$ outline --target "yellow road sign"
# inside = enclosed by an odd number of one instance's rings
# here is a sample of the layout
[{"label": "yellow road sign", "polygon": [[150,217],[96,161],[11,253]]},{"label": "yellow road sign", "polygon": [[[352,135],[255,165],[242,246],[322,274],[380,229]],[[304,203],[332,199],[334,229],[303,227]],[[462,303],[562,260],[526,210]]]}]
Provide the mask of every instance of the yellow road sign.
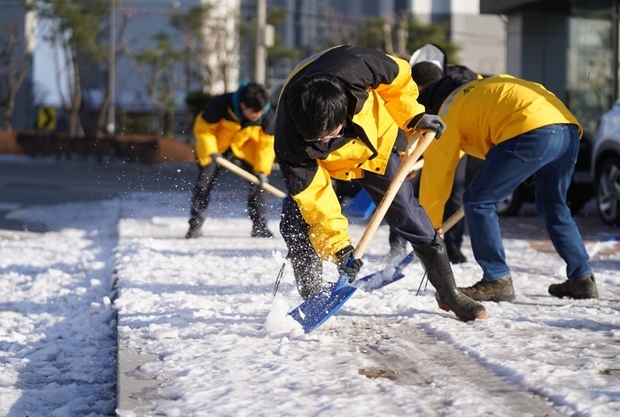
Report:
[{"label": "yellow road sign", "polygon": [[44,130],[56,130],[56,108],[52,107],[39,107],[37,115],[37,128]]}]

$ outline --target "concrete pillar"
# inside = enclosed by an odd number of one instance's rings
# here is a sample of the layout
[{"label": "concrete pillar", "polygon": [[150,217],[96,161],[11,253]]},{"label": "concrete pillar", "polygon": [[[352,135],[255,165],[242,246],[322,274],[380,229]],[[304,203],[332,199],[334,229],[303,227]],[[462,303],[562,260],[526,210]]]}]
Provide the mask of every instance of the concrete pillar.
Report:
[{"label": "concrete pillar", "polygon": [[507,73],[517,77],[534,81],[542,84],[562,100],[566,100],[566,83],[568,35],[568,25],[567,16],[563,13],[535,11],[526,11],[508,15],[507,46]]}]

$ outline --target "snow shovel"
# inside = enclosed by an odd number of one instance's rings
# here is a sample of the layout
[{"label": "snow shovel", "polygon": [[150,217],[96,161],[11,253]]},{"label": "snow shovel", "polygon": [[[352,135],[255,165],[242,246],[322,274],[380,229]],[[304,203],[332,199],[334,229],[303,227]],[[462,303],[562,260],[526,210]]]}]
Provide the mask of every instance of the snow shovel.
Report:
[{"label": "snow shovel", "polygon": [[[245,179],[255,184],[260,185],[260,180],[256,176],[241,168],[229,161],[224,158],[220,157],[215,157],[215,162],[221,166],[236,174]],[[264,190],[279,198],[284,198],[288,195],[272,185],[268,183],[263,183],[261,186]]]},{"label": "snow shovel", "polygon": [[[367,292],[375,290],[404,278],[404,274],[402,274],[402,270],[414,260],[414,253],[412,252],[408,255],[392,268],[385,269],[356,280],[350,285],[358,289],[361,289]],[[441,229],[442,233],[444,234],[450,230],[464,215],[464,210],[462,206],[460,209],[451,216],[442,224]]]},{"label": "snow shovel", "polygon": [[[357,194],[346,206],[344,212],[346,216],[354,217],[364,219],[368,219],[372,214],[376,208],[376,206],[366,191],[362,188]],[[420,158],[412,167],[411,172],[419,170],[423,167],[424,160]]]},{"label": "snow shovel", "polygon": [[[349,276],[342,274],[337,282],[328,284],[312,295],[288,314],[301,324],[305,333],[309,333],[321,325],[337,311],[341,308],[344,303],[351,297],[356,290],[355,286],[349,284]],[[407,148],[406,155],[385,194],[364,231],[353,253],[353,257],[357,259],[362,257],[383,219],[389,207],[396,195],[400,187],[412,170],[413,166],[436,136],[434,131],[426,131],[422,137],[422,132],[416,132],[409,141]]]}]

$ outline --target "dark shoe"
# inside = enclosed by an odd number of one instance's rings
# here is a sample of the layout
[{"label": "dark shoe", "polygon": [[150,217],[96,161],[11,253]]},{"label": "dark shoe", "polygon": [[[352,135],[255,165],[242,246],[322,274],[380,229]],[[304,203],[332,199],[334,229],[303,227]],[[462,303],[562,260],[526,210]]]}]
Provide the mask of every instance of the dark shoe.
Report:
[{"label": "dark shoe", "polygon": [[260,238],[273,238],[273,234],[265,227],[252,227],[251,237]]},{"label": "dark shoe", "polygon": [[488,281],[482,280],[470,287],[463,288],[459,288],[460,291],[472,299],[479,301],[491,301],[495,302],[506,301],[513,301],[515,298],[514,290],[511,277],[507,277],[496,281]]},{"label": "dark shoe", "polygon": [[422,245],[418,244],[413,245],[416,254],[424,266],[429,280],[436,290],[436,299],[439,307],[446,311],[452,311],[460,320],[467,321],[484,318],[487,314],[485,307],[462,293],[457,289],[449,260],[446,251],[445,244],[441,238],[436,236],[434,240],[427,244]]},{"label": "dark shoe", "polygon": [[197,238],[203,236],[203,234],[201,226],[190,226],[189,230],[186,235],[186,239],[190,239]]},{"label": "dark shoe", "polygon": [[458,264],[467,262],[467,258],[466,258],[458,247],[453,247],[447,246],[447,250],[448,256],[449,259],[452,264]]},{"label": "dark shoe", "polygon": [[550,285],[548,290],[549,294],[559,298],[568,297],[576,299],[583,299],[598,298],[598,293],[595,281],[595,276],[593,274],[576,281],[570,281],[568,280],[563,283]]}]

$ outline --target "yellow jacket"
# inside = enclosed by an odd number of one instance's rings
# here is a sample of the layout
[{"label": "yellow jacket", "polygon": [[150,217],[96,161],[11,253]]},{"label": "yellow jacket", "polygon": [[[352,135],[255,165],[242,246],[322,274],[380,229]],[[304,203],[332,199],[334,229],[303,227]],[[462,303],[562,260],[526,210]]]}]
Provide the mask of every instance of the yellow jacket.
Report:
[{"label": "yellow jacket", "polygon": [[[408,124],[415,115],[425,112],[423,106],[417,103],[418,88],[411,78],[411,69],[407,61],[387,55],[374,49],[341,45],[312,56],[299,64],[287,81],[280,96],[276,121],[275,142],[276,156],[289,193],[299,207],[302,215],[309,226],[310,241],[321,259],[336,259],[335,253],[351,243],[348,231],[348,221],[341,212],[341,208],[331,182],[332,178],[347,180],[363,177],[365,171],[383,174],[395,143],[399,128],[409,132]],[[307,141],[296,131],[287,111],[288,87],[304,75],[326,72],[344,82],[351,94],[349,117],[345,125],[344,137],[332,140],[329,144]]]},{"label": "yellow jacket", "polygon": [[196,156],[200,165],[205,166],[211,163],[211,154],[216,153],[223,154],[229,149],[233,152],[234,156],[248,163],[252,166],[254,173],[270,174],[275,160],[273,128],[275,113],[269,108],[260,120],[254,123],[242,119],[237,112],[233,111],[234,105],[233,93],[226,93],[212,99],[204,110],[196,117],[193,130],[196,140]]},{"label": "yellow jacket", "polygon": [[577,120],[561,101],[552,93],[539,84],[503,74],[469,82],[455,89],[442,103],[438,114],[446,124],[447,128],[440,139],[432,143],[424,154],[425,165],[422,171],[420,189],[420,203],[427,211],[434,227],[439,228],[442,222],[445,204],[451,192],[455,171],[462,151],[483,160],[491,147],[532,130],[553,124],[576,124],[582,132]]}]

